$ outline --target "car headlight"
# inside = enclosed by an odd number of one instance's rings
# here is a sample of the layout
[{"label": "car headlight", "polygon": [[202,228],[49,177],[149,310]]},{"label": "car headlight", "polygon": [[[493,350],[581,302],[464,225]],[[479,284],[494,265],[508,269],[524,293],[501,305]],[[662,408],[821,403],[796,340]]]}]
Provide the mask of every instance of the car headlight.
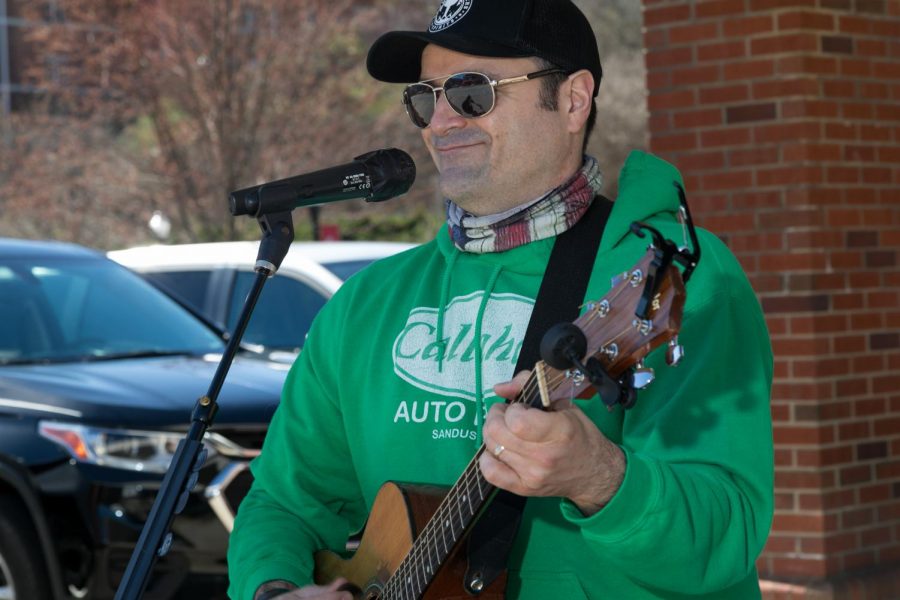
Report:
[{"label": "car headlight", "polygon": [[[152,473],[165,473],[173,457],[179,443],[183,439],[184,435],[165,432],[102,428],[63,422],[41,421],[39,425],[39,434],[61,445],[77,460],[81,462],[115,468]],[[207,445],[207,450],[210,456],[215,452]]]}]

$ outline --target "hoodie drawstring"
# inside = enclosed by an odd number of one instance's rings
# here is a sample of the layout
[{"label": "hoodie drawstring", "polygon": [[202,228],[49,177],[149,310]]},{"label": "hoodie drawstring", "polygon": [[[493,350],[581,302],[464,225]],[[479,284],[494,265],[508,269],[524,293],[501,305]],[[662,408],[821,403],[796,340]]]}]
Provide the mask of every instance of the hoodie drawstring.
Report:
[{"label": "hoodie drawstring", "polygon": [[437,319],[436,342],[439,347],[438,358],[438,372],[443,372],[443,365],[446,352],[446,343],[444,339],[444,318],[449,294],[451,275],[456,261],[460,253],[454,250],[450,253],[442,279]]},{"label": "hoodie drawstring", "polygon": [[476,411],[475,427],[476,431],[475,448],[479,448],[482,444],[482,423],[485,410],[484,395],[482,381],[482,357],[482,325],[483,317],[492,293],[502,269],[501,265],[497,265],[494,269],[485,288],[484,294],[480,303],[475,323],[475,377]]}]

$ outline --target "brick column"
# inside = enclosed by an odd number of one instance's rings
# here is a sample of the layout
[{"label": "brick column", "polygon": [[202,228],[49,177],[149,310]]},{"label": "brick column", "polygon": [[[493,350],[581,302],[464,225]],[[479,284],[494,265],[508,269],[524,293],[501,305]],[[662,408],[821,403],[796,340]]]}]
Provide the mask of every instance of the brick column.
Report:
[{"label": "brick column", "polygon": [[[900,597],[900,251],[900,0],[643,0],[652,151],[679,166],[685,174],[690,202],[700,224],[721,235],[742,262],[764,306],[776,356],[772,406],[776,454],[776,512],[771,537],[758,565],[763,579],[802,582],[795,597],[844,597],[852,589],[869,591],[853,598]],[[893,573],[880,578],[855,576],[867,571]]]}]

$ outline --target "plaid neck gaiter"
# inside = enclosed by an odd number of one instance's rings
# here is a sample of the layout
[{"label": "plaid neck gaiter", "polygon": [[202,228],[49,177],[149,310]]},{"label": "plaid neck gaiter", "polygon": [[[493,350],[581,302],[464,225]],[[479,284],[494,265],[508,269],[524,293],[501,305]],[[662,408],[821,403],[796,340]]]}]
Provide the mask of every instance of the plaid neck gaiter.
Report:
[{"label": "plaid neck gaiter", "polygon": [[581,169],[564,184],[537,199],[498,214],[477,217],[466,212],[450,200],[446,200],[447,215],[450,235],[456,247],[466,252],[479,253],[502,252],[535,241],[559,235],[573,226],[587,210],[596,195],[600,194],[602,186],[602,173],[594,157],[586,156]]}]

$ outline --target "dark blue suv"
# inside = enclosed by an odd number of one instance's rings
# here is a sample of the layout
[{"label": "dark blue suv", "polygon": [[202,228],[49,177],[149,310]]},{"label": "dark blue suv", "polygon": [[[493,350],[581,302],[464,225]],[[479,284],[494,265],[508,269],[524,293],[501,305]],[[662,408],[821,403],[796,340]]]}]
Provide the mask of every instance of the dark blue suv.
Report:
[{"label": "dark blue suv", "polygon": [[[0,599],[112,598],[177,444],[187,428],[194,403],[206,392],[224,348],[223,337],[138,276],[95,252],[73,245],[0,239]],[[222,598],[226,582],[225,550],[233,513],[248,484],[247,461],[258,453],[269,420],[277,406],[286,366],[238,355],[219,397],[220,410],[205,443],[210,453],[188,505],[173,525],[175,541],[169,554],[158,562],[144,598]]]}]

